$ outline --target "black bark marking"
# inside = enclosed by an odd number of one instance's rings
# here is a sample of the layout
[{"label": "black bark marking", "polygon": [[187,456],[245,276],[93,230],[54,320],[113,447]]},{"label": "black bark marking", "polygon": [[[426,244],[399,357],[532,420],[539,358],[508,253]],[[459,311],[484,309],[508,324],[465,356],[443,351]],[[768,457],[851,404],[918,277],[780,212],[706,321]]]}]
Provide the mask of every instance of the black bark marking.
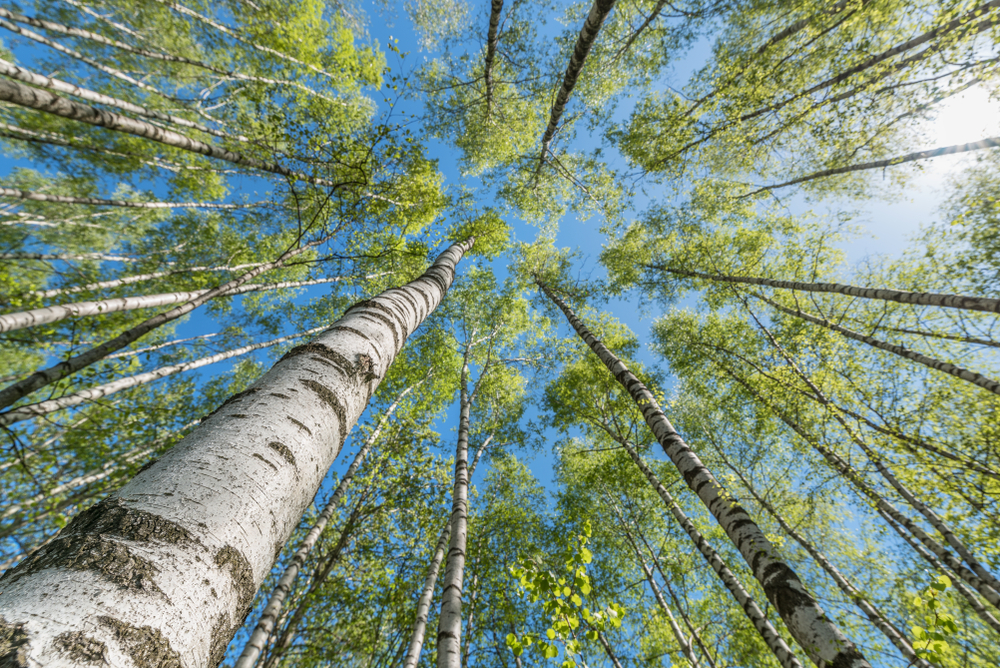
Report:
[{"label": "black bark marking", "polygon": [[400,346],[400,338],[395,319],[395,315],[390,310],[383,307],[389,313],[389,317],[377,310],[371,309],[367,310],[363,313],[359,314],[359,317],[365,317],[379,322],[389,328],[392,334],[396,351]]},{"label": "black bark marking", "polygon": [[106,579],[128,589],[140,589],[165,596],[152,579],[159,570],[152,562],[133,553],[126,544],[115,539],[140,543],[155,542],[175,544],[186,542],[200,542],[181,526],[171,521],[148,512],[129,508],[117,498],[112,497],[104,500],[79,514],[51,543],[35,552],[0,578],[11,582],[23,576],[47,569],[56,567],[97,572]]},{"label": "black bark marking", "polygon": [[278,468],[264,457],[258,453],[253,453],[253,457],[258,459],[270,467],[277,472]]},{"label": "black bark marking", "polygon": [[86,636],[80,631],[62,633],[54,639],[54,646],[73,661],[79,663],[106,663],[104,656],[107,648],[105,643]]},{"label": "black bark marking", "polygon": [[136,474],[137,475],[152,467],[158,460],[160,458],[154,458],[139,468]]},{"label": "black bark marking", "polygon": [[294,418],[290,417],[291,416],[286,416],[291,422],[301,429],[307,432],[311,437],[312,433],[311,430],[305,425]]},{"label": "black bark marking", "polygon": [[814,603],[809,595],[803,590],[797,576],[788,565],[781,562],[775,562],[765,567],[761,579],[761,583],[767,597],[779,612],[788,614],[802,606],[813,607]]},{"label": "black bark marking", "polygon": [[319,383],[310,379],[299,379],[303,384],[318,395],[323,402],[330,406],[337,416],[341,445],[345,441],[347,433],[347,423],[346,410],[338,397],[331,390]]},{"label": "black bark marking", "polygon": [[280,442],[269,442],[267,446],[279,453],[283,459],[291,465],[294,466],[296,461],[291,451],[287,446]]},{"label": "black bark marking", "polygon": [[243,419],[247,418],[247,414],[240,414],[236,413],[238,414],[230,414],[225,417],[227,417]]},{"label": "black bark marking", "polygon": [[250,611],[256,591],[251,567],[248,560],[237,550],[231,546],[227,545],[214,554],[214,562],[219,566],[228,570],[238,597],[236,617],[241,625],[243,620]]},{"label": "black bark marking", "polygon": [[269,396],[273,396],[278,397],[284,399],[290,399],[290,397],[284,394],[271,392]]},{"label": "black bark marking", "polygon": [[232,396],[201,420],[203,421],[212,416],[226,406],[243,398],[259,391],[257,388],[250,388]]},{"label": "black bark marking", "polygon": [[831,661],[825,665],[829,668],[852,668],[857,665],[861,665],[865,658],[857,649],[852,648],[841,652]]},{"label": "black bark marking", "polygon": [[106,616],[99,616],[98,621],[110,630],[122,651],[128,655],[139,668],[181,668],[180,654],[173,649],[168,641],[159,630],[148,626],[136,627],[123,621]]},{"label": "black bark marking", "polygon": [[327,331],[346,331],[351,333],[367,341],[371,341],[371,337],[354,328],[348,326],[342,325],[336,325],[332,327]]},{"label": "black bark marking", "polygon": [[9,623],[0,615],[0,665],[4,668],[29,668],[28,659],[29,639],[23,623]]},{"label": "black bark marking", "polygon": [[343,355],[325,345],[314,342],[292,348],[281,360],[299,355],[306,354],[310,354],[312,359],[337,368],[349,375],[355,374],[355,368],[353,363]]}]

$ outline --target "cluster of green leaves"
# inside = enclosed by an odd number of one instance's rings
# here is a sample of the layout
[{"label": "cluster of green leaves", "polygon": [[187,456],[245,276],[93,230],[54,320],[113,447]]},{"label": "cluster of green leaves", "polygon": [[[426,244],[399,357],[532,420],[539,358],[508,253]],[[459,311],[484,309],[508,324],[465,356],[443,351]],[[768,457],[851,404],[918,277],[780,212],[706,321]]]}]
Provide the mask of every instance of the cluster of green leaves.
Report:
[{"label": "cluster of green leaves", "polygon": [[518,583],[520,592],[533,603],[541,603],[544,613],[548,615],[552,623],[543,633],[527,632],[519,635],[511,633],[506,636],[507,646],[519,657],[527,647],[545,659],[556,658],[562,645],[564,657],[560,668],[575,668],[578,657],[582,657],[583,647],[581,637],[595,643],[606,628],[620,628],[625,614],[624,609],[618,603],[612,603],[600,610],[592,610],[583,603],[592,590],[586,567],[594,558],[587,546],[592,533],[591,525],[585,522],[582,534],[576,536],[565,548],[567,556],[558,573],[548,568],[541,558],[520,559],[517,565],[510,568],[510,574]]},{"label": "cluster of green leaves", "polygon": [[953,584],[947,576],[941,575],[920,595],[914,596],[912,602],[915,609],[915,616],[920,623],[915,623],[910,626],[915,640],[914,650],[920,657],[942,666],[948,664],[955,650],[947,641],[960,631],[953,616],[944,610],[941,596]]}]

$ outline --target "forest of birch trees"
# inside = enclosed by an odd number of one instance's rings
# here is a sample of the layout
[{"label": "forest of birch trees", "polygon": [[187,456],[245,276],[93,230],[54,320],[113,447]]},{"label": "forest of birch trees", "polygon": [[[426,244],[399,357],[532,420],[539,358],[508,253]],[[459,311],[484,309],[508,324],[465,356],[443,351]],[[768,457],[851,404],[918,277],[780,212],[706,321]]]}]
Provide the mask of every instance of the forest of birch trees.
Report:
[{"label": "forest of birch trees", "polygon": [[[940,109],[972,91],[1000,94],[1000,0],[405,0],[6,0],[0,12],[0,666],[466,668],[992,668],[1000,654],[1000,136],[941,144],[930,130]],[[952,161],[927,222],[910,226],[901,250],[850,261],[854,241],[880,226],[857,213],[869,205],[890,212],[939,158]]]}]

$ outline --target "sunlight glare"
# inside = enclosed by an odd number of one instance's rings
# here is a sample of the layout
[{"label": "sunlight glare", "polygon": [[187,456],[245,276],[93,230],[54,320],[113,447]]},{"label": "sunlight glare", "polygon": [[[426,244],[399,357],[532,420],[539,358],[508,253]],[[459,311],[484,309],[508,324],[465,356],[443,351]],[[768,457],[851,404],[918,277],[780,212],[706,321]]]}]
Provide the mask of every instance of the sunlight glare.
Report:
[{"label": "sunlight glare", "polygon": [[925,124],[924,130],[930,142],[927,148],[934,148],[976,141],[988,137],[1000,136],[1000,99],[996,96],[991,99],[988,90],[981,85],[977,85],[962,93],[946,100],[939,105],[935,117]]}]

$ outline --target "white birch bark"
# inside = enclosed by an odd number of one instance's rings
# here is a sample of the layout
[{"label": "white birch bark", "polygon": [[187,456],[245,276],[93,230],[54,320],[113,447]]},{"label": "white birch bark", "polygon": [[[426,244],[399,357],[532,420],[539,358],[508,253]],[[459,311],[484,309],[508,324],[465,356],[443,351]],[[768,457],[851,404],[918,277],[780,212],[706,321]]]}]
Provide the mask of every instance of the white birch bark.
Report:
[{"label": "white birch bark", "polygon": [[586,59],[606,18],[613,8],[616,0],[595,0],[582,27],[555,100],[551,108],[548,124],[543,134],[538,168],[536,170],[536,178],[543,164],[551,142],[558,128],[559,121],[584,65]]},{"label": "white birch bark", "polygon": [[886,351],[918,363],[932,369],[943,372],[983,388],[992,393],[1000,395],[1000,382],[986,377],[980,374],[938,359],[927,356],[908,350],[904,347],[888,343],[875,338],[852,331],[825,319],[814,316],[796,309],[790,309],[758,294],[758,298],[784,313],[827,328],[839,333],[848,338],[862,342],[872,347]]},{"label": "white birch bark", "polygon": [[237,209],[264,206],[263,202],[243,204],[191,202],[135,201],[53,195],[0,186],[0,196],[9,197],[15,197],[22,200],[94,206],[108,206],[128,208],[162,209],[167,208],[198,208],[221,209]]},{"label": "white birch bark", "polygon": [[468,470],[468,448],[471,402],[468,390],[468,345],[467,345],[460,382],[460,411],[455,460],[455,469],[453,490],[450,541],[443,585],[436,645],[437,649],[437,668],[461,668],[462,596],[463,592],[467,542],[468,496],[469,475]]},{"label": "white birch bark", "polygon": [[264,263],[252,263],[242,265],[213,267],[207,266],[201,266],[129,276],[83,285],[79,285],[55,289],[36,291],[26,294],[32,296],[44,298],[49,298],[66,294],[113,288],[163,277],[186,273],[191,273],[201,271],[211,272],[238,271],[257,268]]},{"label": "white birch bark", "polygon": [[646,563],[639,547],[633,539],[623,514],[611,498],[609,494],[605,491],[608,503],[614,512],[622,528],[627,541],[633,549],[638,563],[659,607],[666,616],[673,635],[686,659],[691,664],[692,668],[701,668],[690,639],[685,637],[656,583],[651,570]]},{"label": "white birch bark", "polygon": [[572,310],[540,281],[539,286],[562,311],[578,334],[605,365],[618,382],[627,390],[641,410],[648,426],[689,487],[712,514],[741,554],[795,639],[818,667],[870,668],[870,664],[855,646],[828,617],[792,569],[780,559],[777,552],[760,529],[743,508],[730,500],[713,475],[684,441],[669,422],[654,397],[624,363],[594,337]]},{"label": "white birch bark", "polygon": [[366,440],[349,466],[330,499],[301,543],[298,549],[276,585],[252,633],[233,668],[252,668],[256,663],[270,635],[274,631],[279,614],[300,570],[323,532],[359,468],[362,464],[391,416],[401,401],[424,380],[406,388],[386,410],[377,426]]},{"label": "white birch bark", "polygon": [[284,265],[291,259],[328,240],[328,235],[286,251],[274,261],[260,264],[253,269],[225,283],[220,285],[181,305],[152,317],[99,345],[65,360],[51,367],[35,372],[26,378],[0,390],[0,408],[8,406],[31,393],[55,382],[99,361],[109,354],[124,348],[156,328],[183,316],[215,297],[238,288],[262,273]]},{"label": "white birch bark", "polygon": [[880,288],[870,288],[836,283],[791,281],[749,276],[732,276],[704,273],[662,265],[645,265],[651,268],[682,276],[719,282],[755,285],[805,292],[832,293],[861,298],[895,302],[899,303],[988,312],[993,313],[1000,313],[1000,299],[941,293],[913,292]]},{"label": "white birch bark", "polygon": [[11,80],[0,79],[0,100],[94,126],[125,133],[140,137],[182,150],[191,152],[245,167],[277,174],[288,178],[302,179],[309,183],[340,189],[342,184],[296,172],[276,163],[269,162],[224,149],[167,129],[139,120],[72,101],[44,90],[29,87]]},{"label": "white birch bark", "polygon": [[754,499],[771,515],[791,538],[800,544],[830,577],[847,598],[852,601],[900,652],[910,665],[920,668],[933,668],[932,664],[917,656],[909,639],[895,626],[885,616],[865,595],[852,584],[821,551],[811,544],[805,537],[795,530],[773,506],[759,495],[740,470],[728,462],[721,450],[715,448],[724,463],[738,476]]},{"label": "white birch bark", "polygon": [[[418,664],[425,637],[430,608],[440,569],[446,550],[449,544],[452,522],[450,518],[445,524],[441,532],[425,578],[425,583],[416,607],[415,621],[411,630],[410,639],[402,668],[416,668]],[[474,472],[479,460],[492,438],[490,435],[479,448],[469,469],[469,478]]]},{"label": "white birch bark", "polygon": [[724,371],[777,416],[826,460],[829,465],[851,483],[860,494],[870,500],[879,512],[890,517],[897,523],[905,527],[907,531],[968,584],[973,587],[988,601],[1000,609],[1000,593],[970,570],[946,548],[869,486],[857,470],[832,450],[824,445],[782,410],[767,400],[755,389],[737,374],[723,364],[718,364]]},{"label": "white birch bark", "polygon": [[494,84],[492,74],[493,63],[498,45],[498,31],[501,13],[503,6],[503,0],[491,0],[491,10],[487,38],[487,48],[484,60],[484,77],[486,100],[486,109],[487,119],[491,115],[493,88]]},{"label": "white birch bark", "polygon": [[784,668],[802,668],[801,664],[788,645],[771,623],[739,579],[729,568],[723,559],[696,527],[666,488],[628,440],[606,429],[611,436],[622,446],[667,507],[673,517],[736,601],[768,647]]},{"label": "white birch bark", "polygon": [[27,661],[44,665],[87,666],[87,658],[64,648],[67,633],[86,639],[91,647],[101,647],[105,664],[117,668],[172,664],[184,668],[215,666],[252,605],[255,592],[271,568],[276,554],[291,534],[352,427],[406,339],[440,301],[454,278],[456,266],[472,240],[452,246],[418,279],[353,306],[321,336],[294,349],[248,389],[231,398],[180,443],[109,498],[77,516],[52,542],[0,578],[0,615],[8,626],[16,626],[25,638],[20,650]]},{"label": "white birch bark", "polygon": [[113,262],[139,262],[138,258],[125,256],[109,255],[100,253],[66,254],[37,253],[25,252],[9,252],[7,253],[0,253],[0,260],[5,260],[48,261],[59,260],[68,261],[72,260],[81,261],[93,260]]},{"label": "white birch bark", "polygon": [[18,422],[49,414],[64,409],[101,399],[112,394],[155,381],[173,375],[203,367],[315,333],[326,328],[318,327],[303,332],[245,346],[180,364],[164,366],[151,371],[115,380],[111,382],[53,399],[18,407],[0,414],[0,427],[6,427]]},{"label": "white birch bark", "polygon": [[[0,58],[0,73],[13,79],[61,93],[67,94],[93,103],[113,106],[130,113],[200,131],[218,137],[241,142],[250,141],[245,137],[232,135],[174,115],[147,108],[140,105],[82,88],[73,84],[35,73]],[[4,10],[0,7],[0,17]]]},{"label": "white birch bark", "polygon": [[117,353],[109,355],[105,358],[107,360],[125,357],[130,357],[191,341],[202,340],[213,338],[221,333],[212,333],[168,341],[163,343],[134,350]]},{"label": "white birch bark", "polygon": [[[44,307],[21,312],[0,315],[0,332],[7,332],[61,321],[66,319],[108,314],[110,313],[158,307],[166,305],[186,302],[197,298],[210,290],[166,293],[128,297],[111,298],[97,301],[88,301]],[[251,284],[243,285],[223,293],[220,297],[234,296],[251,292],[310,286],[341,281],[344,277],[327,278],[302,281],[288,281],[265,284]]]}]

